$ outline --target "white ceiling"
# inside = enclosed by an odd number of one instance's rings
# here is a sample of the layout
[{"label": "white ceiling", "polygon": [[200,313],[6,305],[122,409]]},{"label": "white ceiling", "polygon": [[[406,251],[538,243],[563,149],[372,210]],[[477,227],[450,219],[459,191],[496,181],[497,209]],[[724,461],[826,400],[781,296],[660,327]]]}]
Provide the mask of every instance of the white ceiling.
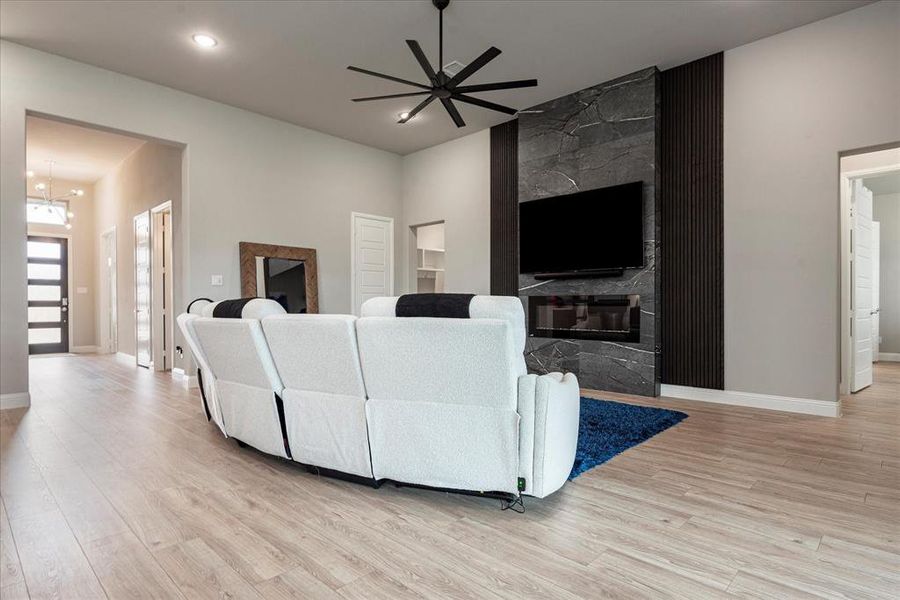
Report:
[{"label": "white ceiling", "polygon": [[[0,4],[0,34],[2,38],[404,155],[505,121],[509,116],[462,104],[458,108],[469,126],[458,130],[436,102],[407,125],[396,125],[397,114],[414,106],[407,98],[355,105],[349,98],[411,91],[405,86],[345,70],[349,64],[422,82],[425,78],[403,40],[417,39],[433,64],[437,50],[437,12],[428,0],[282,2],[278,1],[31,1],[5,0]],[[469,62],[493,44],[504,52],[466,83],[536,77],[538,88],[480,93],[485,99],[519,108],[528,107],[648,66],[671,67],[867,4],[869,0],[787,1],[745,0],[570,1],[454,0],[445,12],[445,61]],[[210,32],[221,43],[214,50],[201,50],[190,42],[191,33]]]},{"label": "white ceiling", "polygon": [[94,183],[116,166],[125,158],[145,142],[140,139],[36,117],[28,117],[26,123],[26,168],[41,177],[47,177],[49,170],[48,160],[54,160],[53,171],[54,178],[86,183]]}]

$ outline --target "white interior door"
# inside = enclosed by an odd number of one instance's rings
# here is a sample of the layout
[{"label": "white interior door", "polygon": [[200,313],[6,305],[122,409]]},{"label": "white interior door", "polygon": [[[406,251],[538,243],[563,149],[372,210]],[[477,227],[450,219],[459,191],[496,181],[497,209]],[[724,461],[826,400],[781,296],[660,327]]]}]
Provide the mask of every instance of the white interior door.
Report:
[{"label": "white interior door", "polygon": [[872,227],[872,287],[873,291],[872,298],[872,347],[873,361],[877,363],[879,359],[880,335],[880,227],[880,223],[873,220]]},{"label": "white interior door", "polygon": [[352,306],[354,314],[359,315],[362,303],[373,297],[393,295],[393,219],[378,216],[353,213],[351,217],[352,221],[352,263],[351,267],[352,277]]},{"label": "white interior door", "polygon": [[101,280],[101,292],[100,303],[101,319],[100,323],[101,335],[101,348],[103,352],[113,353],[117,352],[117,297],[116,230],[114,228],[102,234],[101,239],[101,249],[102,249],[100,270]]},{"label": "white interior door", "polygon": [[174,332],[172,315],[173,295],[173,286],[171,204],[167,202],[151,210],[151,231],[152,247],[151,270],[151,319],[152,363],[154,370],[161,371],[171,370],[173,366],[173,352],[172,345]]},{"label": "white interior door", "polygon": [[851,340],[852,377],[851,382],[851,392],[855,392],[872,384],[873,348],[872,344],[873,278],[873,261],[872,252],[873,230],[872,222],[873,206],[873,197],[871,191],[866,188],[859,178],[852,181],[851,212],[853,237],[852,258],[852,280],[853,284],[851,313],[852,317]]},{"label": "white interior door", "polygon": [[135,351],[136,361],[139,366],[150,368],[152,362],[151,325],[152,290],[151,273],[151,250],[150,211],[134,216],[135,272],[135,301],[134,305],[135,325]]}]

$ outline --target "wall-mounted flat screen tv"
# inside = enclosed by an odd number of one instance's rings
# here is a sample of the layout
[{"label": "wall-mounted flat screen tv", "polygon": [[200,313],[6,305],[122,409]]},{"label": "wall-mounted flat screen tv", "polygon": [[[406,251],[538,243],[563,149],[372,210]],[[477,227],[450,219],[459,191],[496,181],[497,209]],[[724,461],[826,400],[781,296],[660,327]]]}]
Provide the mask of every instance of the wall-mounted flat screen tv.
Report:
[{"label": "wall-mounted flat screen tv", "polygon": [[519,204],[519,222],[520,272],[525,274],[566,273],[607,269],[639,268],[644,266],[642,181],[525,202]]}]

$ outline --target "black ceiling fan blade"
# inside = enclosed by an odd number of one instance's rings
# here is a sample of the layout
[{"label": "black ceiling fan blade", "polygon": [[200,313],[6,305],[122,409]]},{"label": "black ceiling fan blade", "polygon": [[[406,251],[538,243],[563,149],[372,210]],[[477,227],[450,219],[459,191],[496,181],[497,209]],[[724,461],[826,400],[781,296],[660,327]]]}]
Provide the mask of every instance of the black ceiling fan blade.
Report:
[{"label": "black ceiling fan blade", "polygon": [[436,74],[425,55],[418,42],[414,40],[406,40],[406,42],[425,73],[434,86],[436,84]]},{"label": "black ceiling fan blade", "polygon": [[481,99],[454,93],[452,99],[478,106],[484,108],[500,112],[511,115],[515,115],[518,111],[515,109],[487,101]]},{"label": "black ceiling fan blade", "polygon": [[422,91],[420,92],[413,92],[369,97],[355,98],[351,100],[354,102],[364,102],[368,101],[407,97],[425,95],[431,93],[426,91]]},{"label": "black ceiling fan blade", "polygon": [[435,99],[435,95],[431,95],[424,100],[418,105],[408,113],[405,119],[400,119],[397,123],[406,123]]},{"label": "black ceiling fan blade", "polygon": [[465,127],[466,124],[455,106],[452,102],[450,98],[442,98],[441,101],[444,107],[457,127]]},{"label": "black ceiling fan blade", "polygon": [[464,80],[473,74],[499,55],[502,52],[497,48],[492,46],[472,62],[467,65],[447,82],[446,87],[451,90]]},{"label": "black ceiling fan blade", "polygon": [[528,79],[526,80],[520,80],[501,82],[462,86],[458,86],[452,91],[459,93],[467,93],[518,88],[530,87],[534,87],[538,85],[537,79]]},{"label": "black ceiling fan blade", "polygon": [[372,76],[381,78],[416,87],[421,89],[430,91],[431,87],[426,85],[384,74],[352,66],[348,66],[347,69]]}]

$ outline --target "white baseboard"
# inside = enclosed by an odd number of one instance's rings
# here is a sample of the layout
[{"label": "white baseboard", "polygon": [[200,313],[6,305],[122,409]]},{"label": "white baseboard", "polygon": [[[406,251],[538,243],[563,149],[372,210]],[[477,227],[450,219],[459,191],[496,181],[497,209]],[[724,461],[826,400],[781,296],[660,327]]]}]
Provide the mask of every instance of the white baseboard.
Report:
[{"label": "white baseboard", "polygon": [[116,352],[116,357],[123,360],[127,360],[133,362],[135,361],[135,357],[134,355],[122,352]]},{"label": "white baseboard", "polygon": [[99,352],[98,346],[92,345],[85,345],[83,346],[74,346],[70,347],[70,352],[75,353],[95,353]]},{"label": "white baseboard", "polygon": [[173,380],[180,382],[185,388],[195,388],[199,386],[197,376],[190,376],[185,373],[184,369],[176,367],[171,370]]},{"label": "white baseboard", "polygon": [[14,393],[0,394],[0,410],[28,407],[30,406],[30,395],[27,391],[20,393]]},{"label": "white baseboard", "polygon": [[878,357],[879,361],[892,362],[900,362],[900,353],[891,353],[879,352]]},{"label": "white baseboard", "polygon": [[663,384],[661,388],[661,396],[673,398],[739,406],[823,416],[838,417],[841,413],[841,400],[835,402],[822,400],[788,397],[738,391],[718,390]]}]

